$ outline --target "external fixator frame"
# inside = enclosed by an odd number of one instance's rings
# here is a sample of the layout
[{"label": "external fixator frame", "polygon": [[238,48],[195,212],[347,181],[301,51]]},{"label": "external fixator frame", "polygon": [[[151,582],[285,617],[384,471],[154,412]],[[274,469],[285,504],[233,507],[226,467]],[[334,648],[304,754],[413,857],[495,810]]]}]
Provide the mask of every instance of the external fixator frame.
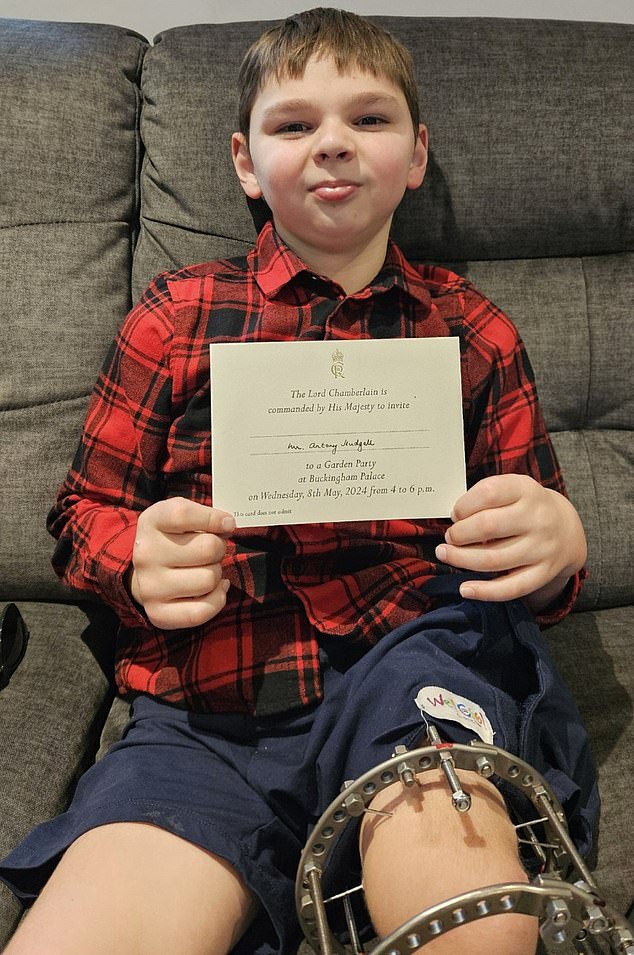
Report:
[{"label": "external fixator frame", "polygon": [[[453,807],[459,812],[469,812],[472,797],[462,789],[457,770],[473,771],[484,778],[497,777],[519,790],[534,805],[536,819],[516,826],[520,842],[528,846],[537,856],[541,873],[528,883],[500,883],[464,893],[422,911],[368,950],[373,955],[408,955],[462,924],[507,912],[538,916],[541,941],[547,952],[560,953],[564,944],[582,955],[610,952],[614,955],[634,955],[634,939],[630,922],[607,905],[569,834],[563,809],[547,781],[527,763],[499,747],[474,740],[468,745],[442,742],[434,725],[427,725],[429,745],[410,750],[398,745],[392,757],[345,786],[319,819],[303,851],[298,870],[295,893],[297,913],[306,940],[318,955],[364,955],[353,913],[351,896],[363,889],[360,885],[327,899],[323,897],[322,879],[330,855],[347,824],[367,811],[376,794],[398,781],[406,788],[416,785],[418,774],[440,769],[448,782]],[[349,947],[344,947],[329,928],[326,905],[341,902],[348,930]]]}]

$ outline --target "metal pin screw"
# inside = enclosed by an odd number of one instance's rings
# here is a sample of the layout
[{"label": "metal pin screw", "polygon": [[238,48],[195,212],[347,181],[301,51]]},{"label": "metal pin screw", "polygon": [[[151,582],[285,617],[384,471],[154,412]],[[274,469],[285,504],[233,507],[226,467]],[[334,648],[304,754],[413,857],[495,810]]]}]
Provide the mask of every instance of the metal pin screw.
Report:
[{"label": "metal pin screw", "polygon": [[471,807],[471,799],[470,795],[461,790],[452,793],[452,802],[456,810],[461,813],[469,811]]},{"label": "metal pin screw", "polygon": [[[408,788],[414,785],[416,781],[414,766],[405,760],[397,764],[397,772],[402,784]],[[400,744],[395,747],[393,756],[405,755],[408,751],[404,745]]]},{"label": "metal pin screw", "polygon": [[588,926],[589,933],[593,935],[601,934],[607,930],[609,926],[609,921],[602,910],[597,905],[592,905],[587,907],[587,914],[589,919]]},{"label": "metal pin screw", "polygon": [[566,903],[563,899],[555,898],[549,900],[546,906],[546,912],[547,918],[553,925],[562,925],[568,922],[570,918],[570,912]]},{"label": "metal pin screw", "polygon": [[[449,749],[439,749],[440,766],[446,777],[452,791],[452,804],[457,811],[461,813],[467,812],[471,807],[471,798],[469,794],[464,792],[456,772],[453,757]],[[436,727],[430,724],[427,728],[427,733],[430,743],[437,746],[441,743],[441,739]]]},{"label": "metal pin screw", "polygon": [[349,815],[353,817],[359,816],[363,814],[365,810],[365,804],[362,796],[358,792],[353,792],[346,797],[343,801],[343,804]]},{"label": "metal pin screw", "polygon": [[494,773],[494,768],[492,762],[485,756],[480,756],[476,761],[476,767],[481,776],[488,778]]},{"label": "metal pin screw", "polygon": [[471,799],[470,795],[464,792],[456,772],[454,762],[450,753],[446,751],[440,751],[441,767],[449,783],[452,793],[452,804],[457,811],[462,813],[468,811],[471,806]]}]

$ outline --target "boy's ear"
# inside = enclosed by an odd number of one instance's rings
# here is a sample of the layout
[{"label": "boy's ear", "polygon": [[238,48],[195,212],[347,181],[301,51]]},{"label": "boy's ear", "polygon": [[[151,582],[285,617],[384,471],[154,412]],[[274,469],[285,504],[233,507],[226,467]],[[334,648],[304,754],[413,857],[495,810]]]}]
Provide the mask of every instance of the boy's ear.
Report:
[{"label": "boy's ear", "polygon": [[415,141],[413,154],[408,175],[407,186],[410,189],[417,189],[422,183],[426,172],[428,157],[428,134],[426,126],[420,123],[417,137]]},{"label": "boy's ear", "polygon": [[231,145],[233,162],[236,173],[244,191],[247,196],[252,199],[258,199],[262,197],[262,191],[259,185],[251,157],[246,138],[244,134],[236,132],[232,136]]}]

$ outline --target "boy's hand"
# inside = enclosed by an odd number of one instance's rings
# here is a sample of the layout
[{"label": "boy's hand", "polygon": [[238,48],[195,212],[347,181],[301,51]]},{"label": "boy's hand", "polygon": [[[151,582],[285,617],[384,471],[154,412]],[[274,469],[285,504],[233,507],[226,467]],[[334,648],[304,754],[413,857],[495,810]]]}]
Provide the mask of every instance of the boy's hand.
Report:
[{"label": "boy's hand", "polygon": [[182,498],[173,498],[153,504],[140,515],[133,553],[133,569],[130,580],[131,596],[143,607],[150,622],[159,628],[168,630],[200,626],[217,615],[225,605],[229,582],[222,578],[221,563],[227,547],[221,535],[230,534],[235,528],[234,518],[225,512]]},{"label": "boy's hand", "polygon": [[572,504],[561,494],[545,488],[528,475],[500,475],[486,478],[475,485],[455,503],[451,517],[454,522],[445,535],[446,543],[437,546],[436,558],[457,568],[497,574],[493,579],[466,581],[459,590],[463,596],[480,600],[501,601],[525,597],[532,610],[540,611],[559,595],[572,575],[582,568],[587,555],[585,535],[578,515]]}]

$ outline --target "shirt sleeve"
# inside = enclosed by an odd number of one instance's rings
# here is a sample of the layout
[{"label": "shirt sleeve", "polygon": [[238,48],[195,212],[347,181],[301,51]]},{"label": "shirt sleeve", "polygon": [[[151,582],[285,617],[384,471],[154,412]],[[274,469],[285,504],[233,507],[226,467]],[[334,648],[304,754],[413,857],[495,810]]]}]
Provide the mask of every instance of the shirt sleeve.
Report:
[{"label": "shirt sleeve", "polygon": [[138,517],[141,511],[162,497],[161,462],[165,455],[171,420],[171,383],[169,371],[169,354],[173,331],[173,309],[166,280],[160,276],[154,281],[137,306],[129,313],[109,351],[92,394],[79,447],[68,475],[49,514],[47,528],[58,541],[53,558],[54,569],[64,582],[76,591],[94,594],[111,606],[125,625],[147,627],[148,622],[129,594],[126,582],[129,573]]},{"label": "shirt sleeve", "polygon": [[[466,339],[464,353],[470,356],[468,362],[463,361],[464,373],[469,380],[465,390],[470,396],[465,409],[465,424],[468,486],[494,474],[526,473],[545,487],[566,495],[565,485],[552,443],[543,418],[532,368],[526,349],[514,325],[506,315],[468,284],[464,297],[464,335]],[[582,582],[587,575],[584,569],[572,577],[558,598],[536,617],[541,625],[555,624],[569,613],[580,592]]]}]

